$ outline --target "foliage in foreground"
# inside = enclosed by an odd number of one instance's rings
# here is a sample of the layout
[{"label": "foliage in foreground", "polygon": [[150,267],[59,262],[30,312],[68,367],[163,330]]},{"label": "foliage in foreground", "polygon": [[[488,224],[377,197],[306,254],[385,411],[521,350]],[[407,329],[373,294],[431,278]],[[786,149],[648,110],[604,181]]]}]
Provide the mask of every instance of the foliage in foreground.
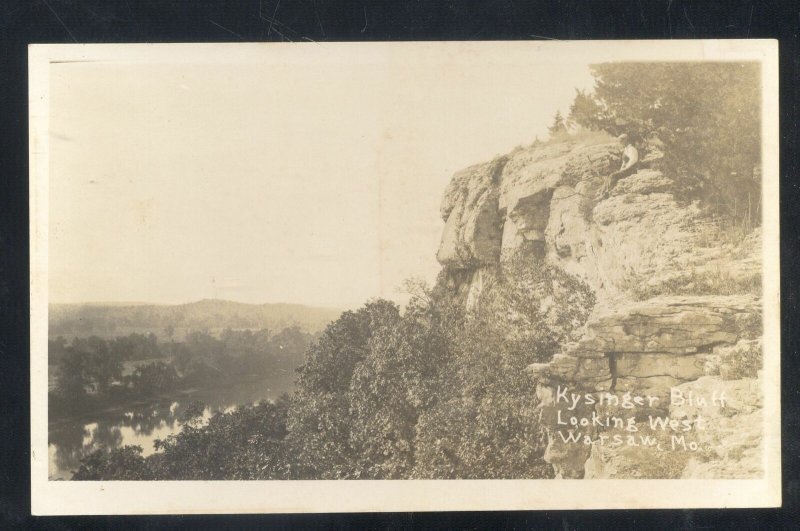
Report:
[{"label": "foliage in foreground", "polygon": [[418,289],[403,314],[394,303],[375,299],[356,311],[345,312],[309,347],[305,364],[299,369],[294,396],[216,415],[205,425],[195,417],[180,433],[156,444],[160,452],[144,458],[136,447],[97,452],[86,458],[74,479],[282,479],[521,478],[546,478],[552,473],[542,458],[545,444],[539,422],[533,382],[524,370],[530,363],[549,359],[560,345],[587,318],[595,299],[585,284],[544,263],[531,263],[532,257],[520,256],[506,262],[507,276],[501,273],[495,285],[487,287],[481,306],[468,313],[441,285],[435,290]]},{"label": "foliage in foreground", "polygon": [[74,480],[199,480],[227,479],[232,480],[285,479],[289,476],[285,454],[286,418],[289,398],[285,395],[275,402],[264,401],[254,406],[243,406],[227,413],[220,412],[209,419],[207,423],[202,422],[203,405],[195,404],[185,412],[183,429],[178,433],[156,442],[156,449],[161,451],[146,457],[142,456],[142,447],[130,446],[109,450],[101,449],[87,456],[73,476]]}]

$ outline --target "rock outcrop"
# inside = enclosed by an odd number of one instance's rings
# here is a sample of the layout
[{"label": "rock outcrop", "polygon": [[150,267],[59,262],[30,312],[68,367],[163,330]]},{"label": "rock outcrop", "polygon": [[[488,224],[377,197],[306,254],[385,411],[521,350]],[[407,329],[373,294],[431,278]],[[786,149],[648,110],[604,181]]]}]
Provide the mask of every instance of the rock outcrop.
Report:
[{"label": "rock outcrop", "polygon": [[619,166],[621,146],[602,134],[588,135],[531,146],[457,173],[446,190],[441,212],[446,225],[437,257],[444,267],[443,283],[470,308],[478,302],[485,287],[494,282],[508,257],[523,251],[542,261],[585,281],[596,295],[597,305],[575,342],[565,345],[549,362],[529,366],[548,439],[546,458],[559,478],[706,478],[755,477],[761,474],[761,357],[760,238],[757,230],[741,241],[729,241],[719,223],[694,202],[681,199],[674,179],[658,168],[658,158],[617,184],[608,194],[602,194],[603,178]]},{"label": "rock outcrop", "polygon": [[[724,440],[731,452],[737,445],[754,452],[758,449],[752,435],[761,433],[760,411],[754,411],[760,400],[753,397],[758,391],[758,380],[750,378],[731,382],[720,377],[721,359],[737,348],[748,348],[760,354],[761,316],[760,302],[755,296],[728,296],[660,297],[596,313],[587,324],[584,337],[548,363],[534,364],[528,368],[537,384],[548,432],[548,450],[546,457],[560,477],[596,477],[607,478],[640,477],[659,478],[688,476],[705,478],[718,446],[717,441]],[[704,422],[684,430],[684,425],[674,429],[651,424],[655,418],[695,421],[701,414]],[[563,399],[565,395],[593,396],[582,409],[568,409],[573,403]],[[588,426],[568,424],[573,417],[594,419]],[[620,405],[625,396],[642,398],[628,409]],[[737,441],[734,432],[740,421],[742,426],[738,433],[751,433]],[[641,436],[656,441],[654,449],[642,444]],[[684,471],[690,463],[706,463],[692,472]],[[739,477],[740,467],[731,467],[727,477]],[[576,444],[573,440],[578,433],[592,440]],[[753,404],[751,409],[737,407],[740,403]],[[751,417],[730,418],[743,412]],[[611,404],[601,404],[612,395]],[[757,363],[750,372],[754,377]]]},{"label": "rock outcrop", "polygon": [[446,223],[437,257],[450,275],[451,284],[463,294],[476,294],[472,284],[482,282],[484,274],[475,275],[479,270],[491,271],[498,267],[503,258],[522,249],[531,249],[551,263],[584,280],[597,292],[599,299],[629,298],[633,290],[640,299],[659,294],[682,293],[691,294],[703,289],[710,279],[722,279],[731,285],[760,283],[759,237],[757,232],[743,245],[723,242],[724,234],[715,220],[703,212],[697,202],[681,202],[676,197],[674,179],[655,168],[642,168],[635,174],[619,181],[606,198],[600,196],[604,178],[618,166],[621,146],[598,133],[560,142],[521,148],[487,163],[473,166],[455,174],[444,195],[441,212]]},{"label": "rock outcrop", "polygon": [[440,263],[451,266],[455,269],[469,269],[496,263],[499,258],[502,221],[498,209],[498,180],[507,159],[503,157],[486,164],[477,165],[458,172],[453,178],[445,192],[441,207],[441,214],[446,223],[437,258]]}]

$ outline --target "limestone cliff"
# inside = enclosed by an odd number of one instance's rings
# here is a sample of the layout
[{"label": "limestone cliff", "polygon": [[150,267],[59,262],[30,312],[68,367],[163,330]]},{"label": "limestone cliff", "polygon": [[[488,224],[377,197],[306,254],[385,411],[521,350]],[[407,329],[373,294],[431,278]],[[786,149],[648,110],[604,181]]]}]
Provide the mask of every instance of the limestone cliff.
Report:
[{"label": "limestone cliff", "polygon": [[[565,344],[550,362],[530,366],[532,385],[536,386],[549,441],[546,457],[559,477],[588,478],[665,477],[752,477],[760,475],[761,391],[757,372],[761,362],[760,238],[757,230],[746,237],[731,238],[714,217],[681,192],[673,176],[659,168],[658,157],[647,153],[637,173],[619,181],[608,195],[600,194],[604,177],[618,167],[622,145],[601,134],[586,134],[527,147],[456,173],[445,191],[441,211],[445,226],[437,258],[444,267],[443,283],[471,309],[480,301],[482,293],[503,267],[504,259],[522,250],[542,261],[583,280],[594,292],[598,301],[577,342]],[[572,410],[563,399],[565,389],[582,397]],[[643,402],[625,409],[617,402],[626,395]],[[572,417],[589,419],[588,426],[561,424]],[[680,428],[663,428],[655,418],[674,420]],[[700,405],[679,398],[689,395],[705,398]],[[652,438],[630,444],[629,435]]]}]

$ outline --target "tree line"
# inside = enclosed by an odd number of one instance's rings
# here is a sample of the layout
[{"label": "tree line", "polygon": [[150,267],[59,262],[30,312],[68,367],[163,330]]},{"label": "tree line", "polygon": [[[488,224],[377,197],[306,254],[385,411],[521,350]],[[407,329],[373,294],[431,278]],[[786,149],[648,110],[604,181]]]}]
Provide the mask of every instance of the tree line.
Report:
[{"label": "tree line", "polygon": [[[93,336],[86,338],[75,337],[70,342],[62,337],[49,340],[49,352],[51,367],[57,377],[55,387],[50,393],[51,416],[84,412],[95,407],[110,405],[194,386],[219,385],[253,377],[268,376],[283,379],[291,379],[294,369],[302,364],[306,349],[315,336],[296,327],[290,327],[273,334],[270,330],[224,330],[218,338],[204,332],[192,332],[182,341],[159,342],[154,334],[137,334],[109,339]],[[145,361],[129,371],[124,370],[127,361]]]}]

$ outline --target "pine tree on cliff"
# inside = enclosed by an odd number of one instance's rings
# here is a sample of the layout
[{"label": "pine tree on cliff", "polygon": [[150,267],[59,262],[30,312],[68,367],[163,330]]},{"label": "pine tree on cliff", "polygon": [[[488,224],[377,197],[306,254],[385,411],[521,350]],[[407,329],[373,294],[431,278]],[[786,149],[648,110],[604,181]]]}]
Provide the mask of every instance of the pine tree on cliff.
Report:
[{"label": "pine tree on cliff", "polygon": [[566,131],[566,124],[564,119],[560,111],[556,111],[556,113],[554,116],[552,124],[547,128],[551,136],[555,136]]},{"label": "pine tree on cliff", "polygon": [[577,125],[590,130],[598,130],[606,128],[608,124],[603,119],[603,114],[599,103],[592,94],[576,88],[576,95],[570,107],[568,118],[568,122],[573,126]]}]

